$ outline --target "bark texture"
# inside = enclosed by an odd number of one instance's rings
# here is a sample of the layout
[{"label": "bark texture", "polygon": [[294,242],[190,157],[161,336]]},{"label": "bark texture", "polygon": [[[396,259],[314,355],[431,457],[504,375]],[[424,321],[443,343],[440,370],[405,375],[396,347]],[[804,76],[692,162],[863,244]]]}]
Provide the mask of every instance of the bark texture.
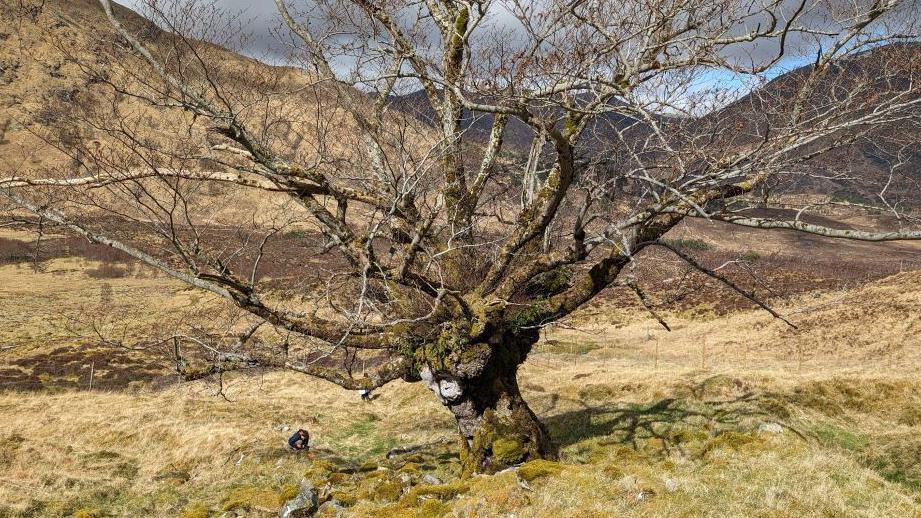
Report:
[{"label": "bark texture", "polygon": [[461,438],[461,458],[464,476],[479,473],[494,473],[529,460],[556,457],[556,450],[546,429],[522,397],[517,382],[517,372],[537,338],[536,333],[526,333],[524,337],[519,334],[503,334],[488,343],[474,344],[465,348],[460,355],[450,354],[438,369],[427,365],[420,370],[422,380],[455,416]]}]

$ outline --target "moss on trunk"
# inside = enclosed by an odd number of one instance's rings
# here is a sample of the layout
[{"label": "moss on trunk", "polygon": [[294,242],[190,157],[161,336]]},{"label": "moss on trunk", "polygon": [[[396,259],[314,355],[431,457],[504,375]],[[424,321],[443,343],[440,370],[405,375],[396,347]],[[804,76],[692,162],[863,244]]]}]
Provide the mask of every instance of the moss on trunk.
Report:
[{"label": "moss on trunk", "polygon": [[481,397],[486,396],[477,406],[484,409],[481,413],[467,414],[455,413],[463,439],[461,457],[464,476],[476,473],[495,473],[512,466],[536,459],[556,459],[556,450],[545,428],[521,396],[514,375],[510,378],[493,380],[491,393],[478,391]]},{"label": "moss on trunk", "polygon": [[444,329],[438,339],[415,350],[414,359],[421,380],[455,416],[462,439],[461,459],[465,476],[477,473],[494,473],[529,460],[555,458],[556,451],[546,430],[521,396],[517,381],[517,372],[539,336],[536,329],[519,329],[510,324],[501,332],[491,334],[486,341],[476,341],[465,326],[452,326]]}]

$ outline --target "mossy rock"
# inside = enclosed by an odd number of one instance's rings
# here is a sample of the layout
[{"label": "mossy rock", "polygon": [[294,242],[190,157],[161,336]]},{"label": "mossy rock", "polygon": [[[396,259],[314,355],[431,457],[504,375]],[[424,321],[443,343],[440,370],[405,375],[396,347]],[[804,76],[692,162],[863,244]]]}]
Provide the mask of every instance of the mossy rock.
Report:
[{"label": "mossy rock", "polygon": [[542,477],[559,474],[562,470],[562,466],[556,462],[540,459],[525,462],[518,470],[518,476],[522,479],[529,482]]},{"label": "mossy rock", "polygon": [[319,459],[313,461],[308,468],[308,473],[330,473],[339,471],[339,466],[332,462],[328,460],[324,459]]},{"label": "mossy rock", "polygon": [[385,481],[385,482],[377,486],[373,494],[374,501],[385,502],[391,502],[399,499],[403,491],[403,484],[399,481]]},{"label": "mossy rock", "polygon": [[184,509],[180,515],[180,518],[207,518],[210,516],[211,512],[209,508],[203,504],[199,503],[195,503],[188,506]]},{"label": "mossy rock", "polygon": [[339,467],[334,463],[327,460],[315,460],[304,473],[304,477],[314,483],[315,486],[323,486],[329,478],[334,474],[339,472]]},{"label": "mossy rock", "polygon": [[371,461],[367,461],[358,467],[358,472],[364,473],[369,472],[376,471],[379,466],[376,462]]},{"label": "mossy rock", "polygon": [[428,518],[431,517],[440,517],[445,516],[451,513],[451,506],[439,500],[433,499],[425,499],[422,503],[416,516]]},{"label": "mossy rock", "polygon": [[289,483],[282,486],[281,490],[279,492],[279,496],[283,503],[294,498],[299,494],[300,488],[298,484],[293,483]]},{"label": "mossy rock", "polygon": [[223,511],[250,510],[273,512],[277,511],[289,499],[285,496],[290,493],[286,488],[281,490],[257,486],[244,486],[233,489],[224,499],[221,507]]},{"label": "mossy rock", "polygon": [[365,480],[376,478],[387,477],[391,475],[392,471],[388,468],[379,468],[373,471],[363,473],[363,474]]},{"label": "mossy rock", "polygon": [[421,484],[414,487],[404,496],[401,502],[404,505],[412,507],[418,506],[422,497],[433,497],[442,500],[450,499],[467,492],[470,488],[469,482],[461,481],[456,481],[451,483],[431,485],[427,484]]},{"label": "mossy rock", "polygon": [[330,499],[340,503],[342,505],[348,507],[352,506],[356,504],[358,500],[354,494],[344,491],[334,491],[330,493]]},{"label": "mossy rock", "polygon": [[363,500],[371,500],[375,502],[393,502],[397,500],[402,496],[403,490],[403,483],[399,480],[389,476],[385,477],[378,477],[371,479],[365,479],[360,483],[358,491],[358,499]]},{"label": "mossy rock", "polygon": [[374,513],[369,515],[375,518],[417,518],[417,512],[413,509],[407,508],[396,504],[380,507]]},{"label": "mossy rock", "polygon": [[421,474],[420,469],[418,464],[412,462],[408,462],[398,469],[401,473],[416,474]]}]

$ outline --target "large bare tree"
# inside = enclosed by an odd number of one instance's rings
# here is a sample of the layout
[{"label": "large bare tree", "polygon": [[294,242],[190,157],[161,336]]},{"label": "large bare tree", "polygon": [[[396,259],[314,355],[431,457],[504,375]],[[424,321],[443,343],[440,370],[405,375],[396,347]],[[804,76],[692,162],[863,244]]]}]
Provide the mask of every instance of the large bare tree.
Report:
[{"label": "large bare tree", "polygon": [[[160,32],[101,0],[110,27],[92,42],[102,59],[91,63],[66,40],[59,44],[94,86],[93,109],[73,109],[45,137],[70,158],[55,165],[58,174],[13,173],[0,180],[0,199],[47,222],[120,250],[167,274],[228,301],[246,315],[230,341],[204,343],[216,364],[191,376],[250,366],[285,367],[353,389],[370,389],[398,379],[423,382],[457,418],[465,472],[493,472],[526,460],[555,456],[552,439],[519,393],[516,375],[545,326],[564,318],[622,279],[647,247],[661,247],[777,315],[763,302],[661,238],[685,218],[705,218],[749,227],[792,230],[836,238],[867,240],[921,239],[905,195],[916,191],[920,92],[914,3],[896,0],[624,0],[277,0],[276,68],[234,59],[215,43],[231,47],[246,18],[221,17],[212,3],[149,1],[146,12],[166,32]],[[788,193],[810,188],[820,195],[831,178],[875,196],[874,203],[836,202],[879,211],[890,228],[844,229],[819,225],[806,217],[815,205],[791,208]],[[884,168],[855,173],[839,150],[873,145]],[[792,63],[804,67],[776,81],[767,82]],[[73,130],[77,125],[94,130],[91,138]],[[837,203],[815,195],[810,203]]]}]

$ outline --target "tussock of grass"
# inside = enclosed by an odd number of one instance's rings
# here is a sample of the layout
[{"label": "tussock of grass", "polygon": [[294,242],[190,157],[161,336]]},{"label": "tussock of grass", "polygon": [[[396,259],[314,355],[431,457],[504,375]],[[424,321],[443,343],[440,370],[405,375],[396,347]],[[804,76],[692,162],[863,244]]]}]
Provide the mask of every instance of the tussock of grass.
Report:
[{"label": "tussock of grass", "polygon": [[690,250],[702,251],[709,250],[713,248],[711,244],[699,239],[683,238],[676,238],[674,239],[664,239],[663,241],[672,246],[678,248],[682,248]]},{"label": "tussock of grass", "polygon": [[819,440],[824,446],[841,448],[853,451],[859,451],[866,447],[869,443],[869,439],[866,437],[843,428],[829,424],[823,424],[815,428],[814,432]]}]

